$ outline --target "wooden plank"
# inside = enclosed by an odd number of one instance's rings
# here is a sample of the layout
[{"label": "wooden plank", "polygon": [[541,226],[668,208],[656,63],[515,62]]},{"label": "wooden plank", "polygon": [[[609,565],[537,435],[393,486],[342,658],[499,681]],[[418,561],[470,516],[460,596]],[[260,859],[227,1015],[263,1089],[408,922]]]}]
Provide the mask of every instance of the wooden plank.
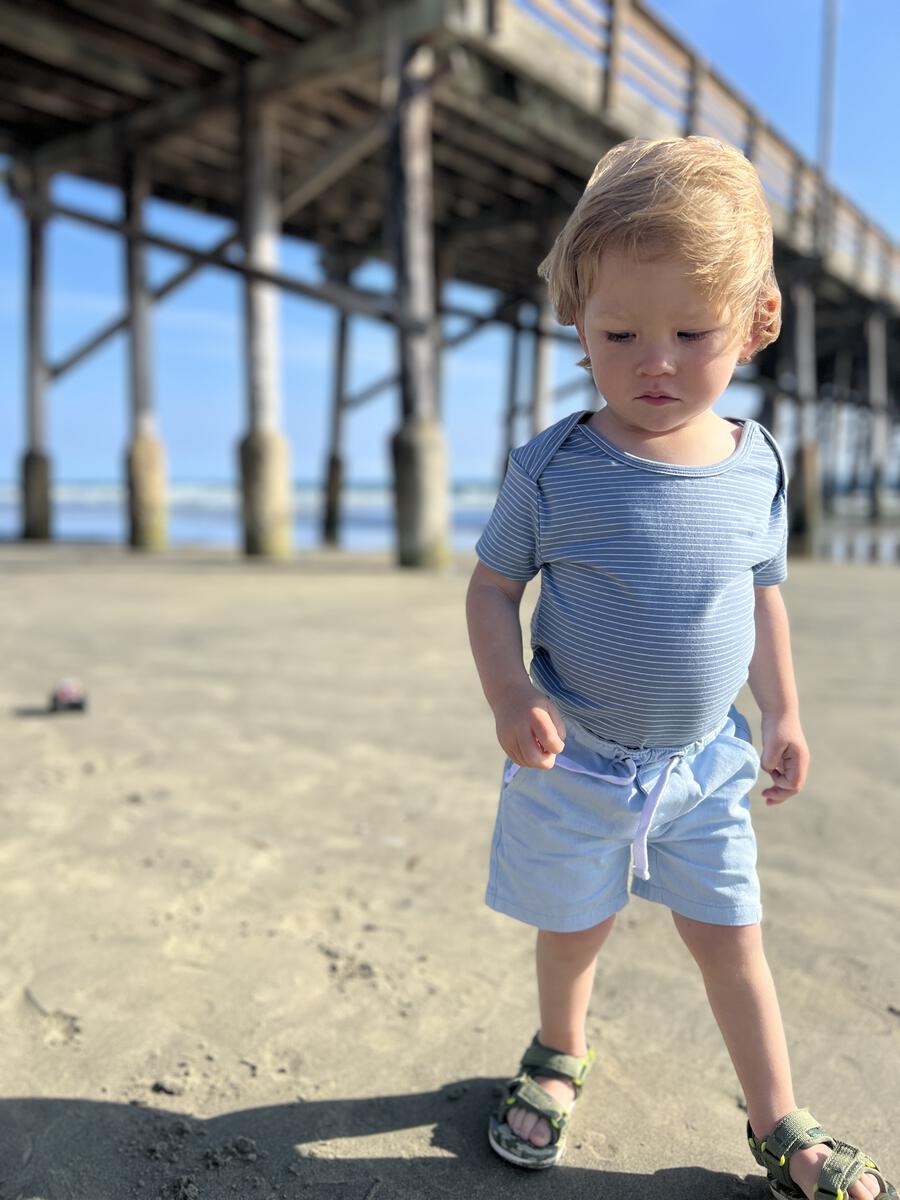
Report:
[{"label": "wooden plank", "polygon": [[286,184],[284,191],[283,209],[284,215],[292,215],[299,210],[311,199],[321,194],[346,175],[354,167],[370,155],[376,149],[385,144],[388,134],[388,119],[383,115],[379,115],[362,128],[349,131],[313,166],[307,169]]},{"label": "wooden plank", "polygon": [[[84,11],[79,7],[77,11],[67,13],[64,22],[51,13],[54,20],[78,48],[88,46],[92,51],[101,52],[144,73],[153,81],[173,87],[190,87],[208,78],[208,73],[197,66],[186,53],[186,46],[183,40],[180,54],[176,55],[169,49],[137,36],[133,29],[121,22],[111,27],[104,20]],[[80,5],[89,0],[73,0]]]},{"label": "wooden plank", "polygon": [[677,114],[686,114],[688,105],[688,96],[679,95],[666,87],[653,77],[639,64],[622,55],[620,62],[620,77],[626,86],[645,97],[648,93],[667,110],[673,110]]},{"label": "wooden plank", "polygon": [[627,12],[629,0],[609,0],[610,14],[607,36],[607,45],[601,102],[602,111],[608,118],[617,105],[618,99],[617,91],[620,85],[620,68],[622,48],[624,43],[624,30],[627,24]]},{"label": "wooden plank", "polygon": [[235,0],[238,7],[278,29],[305,40],[320,33],[329,27],[328,22],[318,14],[304,13],[295,3],[289,6],[274,0]]},{"label": "wooden plank", "polygon": [[580,21],[572,17],[565,8],[551,0],[529,0],[533,6],[543,12],[557,27],[565,30],[573,36],[579,43],[581,48],[591,57],[606,50],[607,40],[605,32],[597,33],[587,27]]},{"label": "wooden plank", "polygon": [[[52,169],[87,159],[108,156],[118,144],[159,135],[211,109],[234,103],[238,96],[240,75],[236,72],[211,84],[185,90],[124,116],[98,123],[82,133],[66,136],[37,149],[30,157],[33,166]],[[357,69],[380,54],[386,27],[386,14],[379,10],[357,20],[351,28],[338,30],[294,49],[250,63],[246,69],[246,85],[250,92],[263,95],[293,89],[297,95],[305,88],[341,73]],[[443,0],[406,0],[390,8],[392,18],[399,20],[409,37],[425,36],[441,31],[443,16]]]},{"label": "wooden plank", "polygon": [[171,21],[153,5],[140,6],[135,4],[125,6],[109,0],[66,0],[69,7],[105,23],[113,29],[120,29],[144,40],[154,46],[160,47],[194,64],[200,67],[219,72],[231,70],[235,64],[234,57],[223,51],[216,40],[199,31],[187,28],[184,23]]},{"label": "wooden plank", "polygon": [[115,89],[131,98],[148,99],[157,95],[159,88],[147,74],[128,65],[122,58],[95,48],[82,40],[77,40],[57,23],[43,18],[3,0],[0,0],[0,40],[5,45],[45,63]]},{"label": "wooden plank", "polygon": [[13,52],[0,47],[0,77],[10,81],[4,89],[10,99],[32,92],[52,93],[60,102],[70,106],[67,117],[75,122],[106,117],[121,110],[123,100],[113,89],[100,86],[67,75],[51,67],[28,60]]},{"label": "wooden plank", "polygon": [[666,26],[655,13],[646,8],[640,0],[633,0],[628,23],[632,27],[640,30],[641,35],[650,43],[655,46],[661,56],[679,65],[684,71],[689,70],[693,54],[689,47]]},{"label": "wooden plank", "polygon": [[634,59],[640,60],[640,65],[653,77],[657,78],[660,83],[677,94],[686,93],[689,85],[690,71],[674,65],[648,47],[636,37],[633,28],[627,28],[625,32],[623,50]]},{"label": "wooden plank", "polygon": [[191,27],[201,30],[217,39],[242,51],[256,55],[267,55],[280,43],[248,32],[239,21],[233,20],[227,13],[210,8],[202,7],[191,0],[154,0],[155,6],[176,16]]}]

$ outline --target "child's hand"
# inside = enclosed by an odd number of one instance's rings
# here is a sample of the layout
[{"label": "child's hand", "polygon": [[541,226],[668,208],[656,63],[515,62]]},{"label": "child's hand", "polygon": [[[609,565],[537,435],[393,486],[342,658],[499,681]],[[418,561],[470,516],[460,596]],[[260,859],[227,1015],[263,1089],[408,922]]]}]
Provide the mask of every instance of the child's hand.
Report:
[{"label": "child's hand", "polygon": [[773,784],[763,790],[762,794],[769,806],[782,803],[799,792],[805,783],[809,764],[809,750],[797,716],[767,716],[763,714],[761,723],[762,737],[761,763],[764,770],[772,776]]},{"label": "child's hand", "polygon": [[510,760],[520,766],[547,769],[554,767],[557,753],[564,749],[565,728],[561,715],[551,700],[528,683],[516,687],[503,695],[494,708],[498,741]]}]

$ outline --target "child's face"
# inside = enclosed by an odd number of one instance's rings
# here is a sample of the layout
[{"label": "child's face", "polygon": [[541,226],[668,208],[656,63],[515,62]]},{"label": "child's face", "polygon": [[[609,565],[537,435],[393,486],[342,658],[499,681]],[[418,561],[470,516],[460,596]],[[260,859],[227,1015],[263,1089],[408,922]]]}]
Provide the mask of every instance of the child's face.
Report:
[{"label": "child's face", "polygon": [[[724,319],[691,279],[687,265],[677,258],[637,260],[621,251],[604,252],[593,289],[576,324],[584,351],[590,356],[594,381],[608,404],[607,417],[629,432],[667,433],[702,418],[721,395],[732,376],[738,358],[753,350],[755,339],[739,344],[725,312]],[[669,399],[649,397],[652,392],[668,394]]]}]

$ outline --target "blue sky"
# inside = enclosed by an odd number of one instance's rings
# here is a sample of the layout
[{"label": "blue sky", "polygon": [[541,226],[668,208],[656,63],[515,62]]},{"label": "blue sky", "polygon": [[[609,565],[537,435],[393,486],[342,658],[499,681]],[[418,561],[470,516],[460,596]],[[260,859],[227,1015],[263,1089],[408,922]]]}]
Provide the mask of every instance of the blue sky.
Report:
[{"label": "blue sky", "polygon": [[[238,278],[207,269],[162,303],[154,316],[155,403],[173,480],[225,480],[235,474],[235,447],[245,424]],[[816,159],[819,67],[824,0],[755,0],[752,5],[721,0],[657,0],[654,10],[702,55],[811,161]],[[839,15],[836,97],[831,175],[836,185],[900,242],[900,157],[892,149],[900,106],[900,3],[886,0],[842,0]],[[125,343],[120,335],[52,387],[48,404],[49,446],[56,480],[119,478],[128,431]],[[292,447],[294,478],[317,479],[322,473],[330,396],[335,315],[327,306],[287,296],[282,302],[282,371],[286,432]],[[491,479],[498,464],[509,334],[490,328],[445,357],[444,412],[453,476],[463,479]],[[120,310],[123,281],[122,251],[117,237],[57,219],[50,225],[50,358],[59,356]],[[0,479],[16,478],[24,439],[23,357],[24,229],[17,207],[0,195],[0,473]],[[396,423],[397,397],[390,391],[349,416],[346,455],[351,478],[365,480],[388,478],[387,440]],[[392,368],[395,338],[390,328],[355,317],[351,334],[350,386],[353,391]],[[230,229],[227,224],[154,201],[147,221],[156,231],[199,244],[211,244]],[[115,192],[63,176],[55,185],[58,198],[112,216],[119,214]],[[283,268],[315,282],[320,276],[314,247],[283,239]],[[554,351],[555,382],[578,378],[576,349]],[[361,285],[387,291],[392,281],[387,267],[372,263],[355,277]],[[481,309],[491,302],[489,293],[454,284],[447,299]],[[171,254],[150,253],[151,279],[160,282],[181,261]],[[740,415],[747,407],[737,399],[722,409]],[[574,405],[562,403],[559,416]]]}]

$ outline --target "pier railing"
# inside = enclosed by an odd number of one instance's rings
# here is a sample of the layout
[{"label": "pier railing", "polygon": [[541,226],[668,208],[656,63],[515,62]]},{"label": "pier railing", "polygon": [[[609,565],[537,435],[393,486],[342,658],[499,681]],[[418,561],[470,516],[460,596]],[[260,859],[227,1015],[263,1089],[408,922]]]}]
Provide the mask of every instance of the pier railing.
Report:
[{"label": "pier railing", "polygon": [[598,112],[609,126],[622,130],[625,135],[674,136],[696,133],[719,137],[742,149],[758,169],[770,206],[776,235],[801,254],[820,254],[826,269],[870,298],[900,306],[900,247],[850,201],[822,180],[819,170],[801,155],[707,63],[638,0],[493,0],[491,43],[493,51],[518,64],[586,110]]}]

